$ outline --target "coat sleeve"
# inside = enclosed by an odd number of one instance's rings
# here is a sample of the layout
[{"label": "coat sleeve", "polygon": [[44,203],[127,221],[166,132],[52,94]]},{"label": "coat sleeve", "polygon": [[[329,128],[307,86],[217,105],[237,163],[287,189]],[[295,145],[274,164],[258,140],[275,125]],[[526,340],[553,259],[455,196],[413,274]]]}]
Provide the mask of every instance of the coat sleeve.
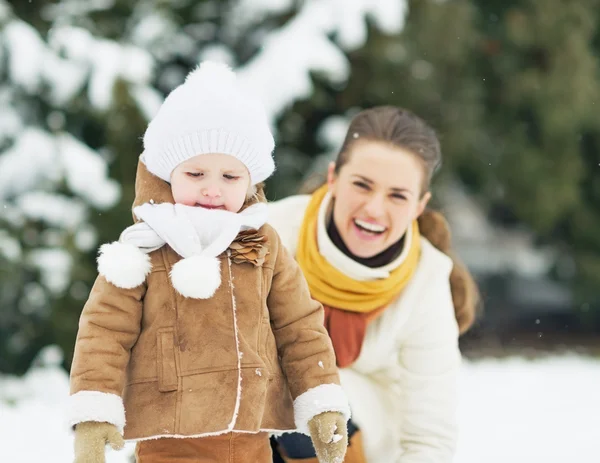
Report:
[{"label": "coat sleeve", "polygon": [[95,421],[112,423],[122,432],[125,425],[125,411],[121,395],[125,386],[127,366],[129,362],[131,349],[137,340],[140,332],[143,300],[146,290],[146,283],[130,289],[119,288],[108,282],[103,276],[98,276],[80,317],[70,377],[71,396],[67,405],[68,420],[70,427],[85,421]]},{"label": "coat sleeve", "polygon": [[275,242],[271,249],[275,250],[272,280],[267,300],[273,331],[282,365],[294,402],[295,423],[299,432],[308,434],[308,422],[315,416],[326,411],[336,411],[342,413],[349,420],[350,414],[347,398],[341,386],[332,345],[324,325],[324,314],[322,305],[311,298],[308,287],[300,268],[294,259],[280,242],[277,234],[273,233],[268,239]]},{"label": "coat sleeve", "polygon": [[428,281],[428,287],[435,289],[429,291],[418,311],[420,315],[418,324],[411,331],[400,349],[399,358],[402,372],[401,393],[401,445],[404,451],[399,463],[444,463],[452,461],[455,450],[457,438],[456,410],[457,406],[457,379],[461,357],[458,345],[458,328],[453,309],[451,292],[448,278],[441,274],[439,279]]}]

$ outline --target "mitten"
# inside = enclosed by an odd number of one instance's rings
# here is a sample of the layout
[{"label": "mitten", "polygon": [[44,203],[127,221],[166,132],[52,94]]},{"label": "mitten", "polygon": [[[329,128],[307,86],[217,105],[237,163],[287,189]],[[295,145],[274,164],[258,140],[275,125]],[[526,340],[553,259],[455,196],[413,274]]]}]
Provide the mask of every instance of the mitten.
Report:
[{"label": "mitten", "polygon": [[75,458],[74,463],[105,463],[105,445],[109,443],[114,450],[121,450],[124,446],[124,440],[118,429],[112,424],[105,422],[94,422],[90,421],[77,424],[75,430],[75,440],[74,444],[75,450]]},{"label": "mitten", "polygon": [[324,412],[314,417],[309,421],[308,426],[317,457],[320,463],[342,463],[344,459],[348,445],[347,424],[345,417],[341,413],[335,412]]}]

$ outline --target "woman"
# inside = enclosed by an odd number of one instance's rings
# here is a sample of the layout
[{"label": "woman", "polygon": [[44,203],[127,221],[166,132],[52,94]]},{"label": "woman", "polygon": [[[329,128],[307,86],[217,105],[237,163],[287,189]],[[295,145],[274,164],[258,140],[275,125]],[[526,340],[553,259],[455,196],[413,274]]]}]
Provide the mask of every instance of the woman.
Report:
[{"label": "woman", "polygon": [[[431,178],[441,161],[440,145],[434,131],[418,117],[406,110],[385,106],[362,111],[352,121],[336,161],[329,166],[327,184],[310,195],[293,196],[271,204],[270,222],[279,233],[283,243],[296,257],[308,281],[312,296],[326,306],[325,323],[334,346],[343,386],[349,396],[352,418],[348,426],[350,442],[345,463],[382,463],[451,462],[457,438],[456,416],[457,380],[460,358],[457,337],[473,323],[478,296],[474,282],[465,268],[448,256],[450,243],[446,222],[440,214],[426,210]],[[284,462],[317,462],[309,438],[299,434],[283,434],[272,443]]]}]

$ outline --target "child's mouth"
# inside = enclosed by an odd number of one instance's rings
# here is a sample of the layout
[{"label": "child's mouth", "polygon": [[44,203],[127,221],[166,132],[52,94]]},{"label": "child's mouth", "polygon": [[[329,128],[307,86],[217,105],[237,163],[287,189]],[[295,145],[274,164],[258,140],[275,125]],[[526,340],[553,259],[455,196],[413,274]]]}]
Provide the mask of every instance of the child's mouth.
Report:
[{"label": "child's mouth", "polygon": [[195,207],[201,207],[207,209],[224,209],[226,208],[222,205],[216,205],[204,204],[196,203]]}]

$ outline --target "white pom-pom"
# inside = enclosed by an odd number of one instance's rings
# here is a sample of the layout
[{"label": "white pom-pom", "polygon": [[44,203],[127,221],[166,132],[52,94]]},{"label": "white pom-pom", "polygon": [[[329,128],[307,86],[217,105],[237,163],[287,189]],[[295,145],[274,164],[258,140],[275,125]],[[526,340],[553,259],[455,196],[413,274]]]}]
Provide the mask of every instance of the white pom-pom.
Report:
[{"label": "white pom-pom", "polygon": [[205,299],[212,297],[221,283],[220,260],[215,257],[196,255],[181,260],[174,265],[171,271],[171,280],[174,287],[180,294],[188,298]]},{"label": "white pom-pom", "polygon": [[150,257],[134,245],[120,242],[114,242],[100,246],[98,260],[98,272],[110,283],[120,288],[127,289],[132,289],[142,284],[150,272],[152,267]]}]

